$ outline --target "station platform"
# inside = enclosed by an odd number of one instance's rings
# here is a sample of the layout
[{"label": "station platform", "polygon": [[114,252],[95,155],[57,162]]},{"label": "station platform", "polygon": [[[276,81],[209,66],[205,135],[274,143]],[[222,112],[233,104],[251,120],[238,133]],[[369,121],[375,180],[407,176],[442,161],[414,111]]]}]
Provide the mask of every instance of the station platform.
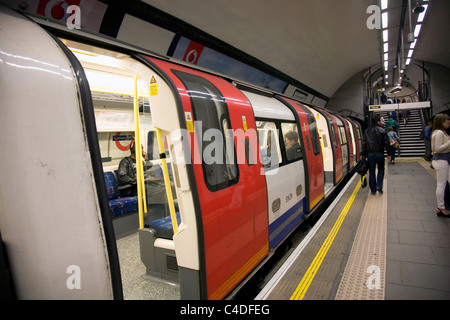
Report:
[{"label": "station platform", "polygon": [[421,159],[397,158],[395,164],[386,163],[386,171],[382,194],[371,195],[369,187],[362,188],[359,174],[355,174],[347,185],[298,246],[293,249],[289,256],[257,295],[256,300],[433,300],[450,300],[450,219],[438,217],[435,212],[436,204],[436,172],[430,168],[430,164]]}]

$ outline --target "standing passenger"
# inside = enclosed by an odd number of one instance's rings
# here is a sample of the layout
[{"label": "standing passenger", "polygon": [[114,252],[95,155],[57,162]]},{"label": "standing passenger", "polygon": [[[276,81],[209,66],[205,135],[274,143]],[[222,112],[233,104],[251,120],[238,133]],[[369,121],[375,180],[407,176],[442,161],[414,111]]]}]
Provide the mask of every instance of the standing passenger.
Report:
[{"label": "standing passenger", "polygon": [[391,114],[389,117],[389,118],[384,125],[387,130],[388,127],[392,127],[396,133],[398,130],[399,125],[398,124],[395,120]]},{"label": "standing passenger", "polygon": [[[392,127],[388,127],[387,133],[389,142],[392,139],[396,140],[399,145],[400,145],[400,140],[397,134],[393,129]],[[395,164],[395,154],[397,151],[397,149],[389,144],[387,146],[387,154],[391,156],[390,163]]]},{"label": "standing passenger", "polygon": [[450,182],[450,171],[449,167],[450,155],[450,138],[446,131],[450,126],[450,117],[446,114],[436,114],[434,119],[431,143],[432,153],[433,151],[432,165],[436,172],[436,176],[437,182],[436,191],[437,205],[436,212],[438,216],[449,218],[450,215],[445,208],[445,190],[447,182]]},{"label": "standing passenger", "polygon": [[426,161],[430,162],[432,158],[431,153],[431,134],[432,126],[433,126],[432,122],[428,122],[427,126],[423,129],[423,136],[425,147],[425,153],[424,157]]},{"label": "standing passenger", "polygon": [[404,125],[406,125],[408,118],[408,111],[406,110],[402,110],[401,113],[403,121],[404,121]]},{"label": "standing passenger", "polygon": [[[387,134],[381,123],[379,115],[375,115],[372,119],[372,127],[366,130],[364,134],[361,156],[361,159],[367,157],[369,168],[369,186],[371,190],[371,194],[375,195],[377,191],[383,194],[383,183],[385,168],[384,150],[385,150],[388,144],[388,140]],[[378,172],[375,176],[375,170],[378,166]],[[390,157],[388,154],[388,158],[390,161]]]}]

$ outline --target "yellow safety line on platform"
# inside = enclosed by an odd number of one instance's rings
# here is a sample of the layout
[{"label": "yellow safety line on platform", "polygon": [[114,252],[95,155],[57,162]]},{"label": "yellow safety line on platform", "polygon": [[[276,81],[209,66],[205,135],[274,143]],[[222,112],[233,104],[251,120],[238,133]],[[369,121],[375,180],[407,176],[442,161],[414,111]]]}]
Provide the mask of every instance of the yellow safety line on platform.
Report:
[{"label": "yellow safety line on platform", "polygon": [[319,251],[297,287],[293,294],[290,298],[290,300],[302,300],[322,263],[341,226],[349,210],[352,205],[361,186],[361,180],[360,180],[354,190],[350,198],[347,202],[344,208],[341,212],[338,218]]}]

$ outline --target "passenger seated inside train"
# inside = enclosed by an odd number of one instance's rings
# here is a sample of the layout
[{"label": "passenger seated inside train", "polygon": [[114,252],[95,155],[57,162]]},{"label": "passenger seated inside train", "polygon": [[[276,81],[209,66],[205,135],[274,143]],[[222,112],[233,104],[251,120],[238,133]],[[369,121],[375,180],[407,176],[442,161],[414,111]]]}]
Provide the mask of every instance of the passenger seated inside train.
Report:
[{"label": "passenger seated inside train", "polygon": [[[169,215],[168,203],[162,169],[160,165],[154,165],[148,158],[141,144],[143,160],[145,186],[147,205],[150,215],[149,220],[151,221],[165,217]],[[120,196],[137,196],[137,190],[136,163],[135,143],[134,140],[130,146],[130,156],[124,158],[120,161],[118,169],[118,185],[120,186],[121,192]],[[175,203],[176,210],[178,210],[176,201]]]},{"label": "passenger seated inside train", "polygon": [[298,141],[299,141],[299,137],[297,132],[293,131],[288,131],[285,136],[286,149],[287,161],[294,160],[302,157],[301,147]]},{"label": "passenger seated inside train", "polygon": [[[122,186],[120,196],[137,196],[137,186],[136,167],[136,163],[135,142],[133,141],[130,145],[130,156],[124,158],[120,161],[118,169],[118,185]],[[145,169],[148,157],[144,150],[142,145],[142,155],[144,160],[144,167]]]}]

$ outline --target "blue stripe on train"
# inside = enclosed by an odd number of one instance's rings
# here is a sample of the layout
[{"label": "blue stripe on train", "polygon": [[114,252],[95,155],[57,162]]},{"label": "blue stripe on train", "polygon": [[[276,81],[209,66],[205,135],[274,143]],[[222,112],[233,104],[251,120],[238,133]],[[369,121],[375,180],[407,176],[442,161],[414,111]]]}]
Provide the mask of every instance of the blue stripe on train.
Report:
[{"label": "blue stripe on train", "polygon": [[271,249],[276,247],[300,222],[303,218],[305,214],[305,198],[304,198],[296,204],[271,224],[269,226],[269,245]]}]

